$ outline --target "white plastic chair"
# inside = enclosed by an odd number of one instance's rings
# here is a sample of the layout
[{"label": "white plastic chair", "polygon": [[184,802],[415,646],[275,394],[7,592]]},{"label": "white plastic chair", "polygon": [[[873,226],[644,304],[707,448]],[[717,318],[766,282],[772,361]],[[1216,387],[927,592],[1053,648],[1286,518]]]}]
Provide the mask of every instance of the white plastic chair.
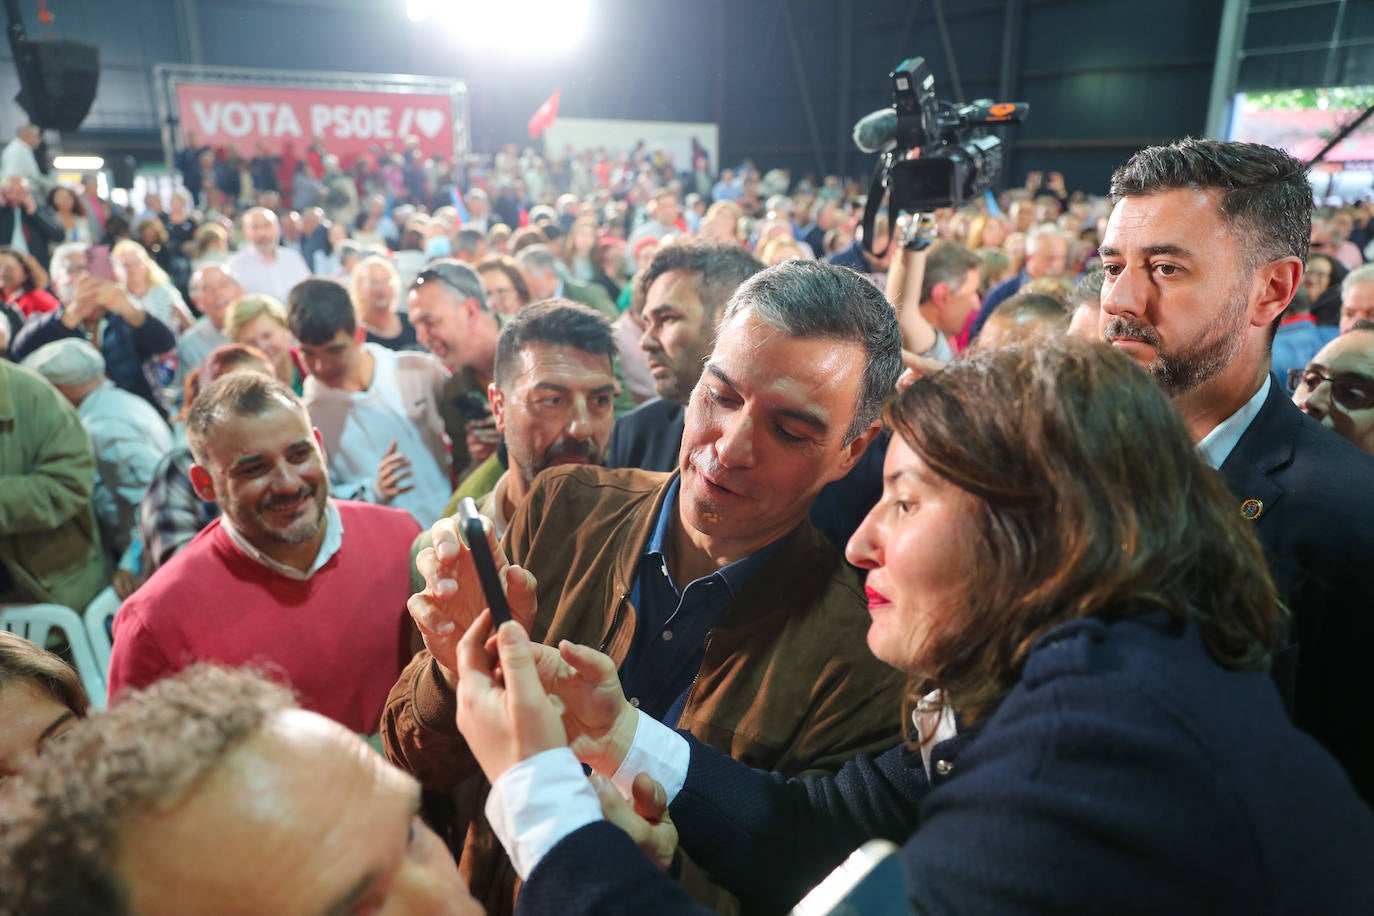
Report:
[{"label": "white plastic chair", "polygon": [[108,625],[122,604],[112,586],[106,586],[87,606],[83,615],[85,627],[103,680],[107,683],[112,647],[110,632]]},{"label": "white plastic chair", "polygon": [[81,615],[69,607],[54,604],[0,605],[0,628],[20,636],[40,647],[45,647],[48,635],[52,629],[61,630],[69,643],[75,667],[89,696],[93,708],[102,709],[106,706],[106,688],[104,671],[97,659]]}]

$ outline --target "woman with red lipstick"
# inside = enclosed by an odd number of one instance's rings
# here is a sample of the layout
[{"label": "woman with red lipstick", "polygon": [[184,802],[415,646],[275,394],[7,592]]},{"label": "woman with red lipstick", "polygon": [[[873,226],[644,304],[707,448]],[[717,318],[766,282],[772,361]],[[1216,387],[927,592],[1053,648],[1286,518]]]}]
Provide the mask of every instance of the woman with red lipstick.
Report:
[{"label": "woman with red lipstick", "polygon": [[499,676],[484,646],[490,624],[481,617],[459,645],[458,723],[493,786],[486,811],[523,879],[520,913],[697,912],[683,889],[657,872],[623,831],[605,822],[571,752],[635,801],[613,816],[662,861],[675,840],[749,911],[784,911],[869,838],[899,842],[900,879],[887,892],[922,913],[1232,913],[1374,912],[1374,818],[1333,758],[1289,722],[1265,668],[1285,626],[1257,541],[1219,478],[1202,463],[1170,401],[1131,360],[1096,344],[1068,340],[982,352],[914,382],[891,403],[885,418],[895,434],[886,458],[883,496],[849,543],[848,559],[868,571],[869,646],[878,657],[910,674],[913,740],[878,757],[854,759],[833,778],[789,780],[755,771],[640,714],[624,700],[609,659],[582,646],[534,647],[515,623],[498,630]]}]

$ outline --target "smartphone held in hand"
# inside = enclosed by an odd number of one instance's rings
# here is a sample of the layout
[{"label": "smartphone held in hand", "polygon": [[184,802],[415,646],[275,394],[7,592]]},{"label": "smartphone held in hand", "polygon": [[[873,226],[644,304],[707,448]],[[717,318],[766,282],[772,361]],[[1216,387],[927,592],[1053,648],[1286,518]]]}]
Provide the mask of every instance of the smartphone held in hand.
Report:
[{"label": "smartphone held in hand", "polygon": [[472,554],[474,563],[492,618],[494,628],[498,628],[505,622],[511,619],[510,609],[500,582],[499,574],[486,535],[482,518],[473,499],[469,497],[461,500],[459,506],[459,533]]}]

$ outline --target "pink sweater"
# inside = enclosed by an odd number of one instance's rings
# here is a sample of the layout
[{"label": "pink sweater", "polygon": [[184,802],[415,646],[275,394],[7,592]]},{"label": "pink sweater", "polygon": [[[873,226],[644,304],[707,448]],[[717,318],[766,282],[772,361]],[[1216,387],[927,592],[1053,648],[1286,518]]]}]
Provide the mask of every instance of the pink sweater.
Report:
[{"label": "pink sweater", "polygon": [[407,613],[409,548],[420,528],[405,511],[341,500],[336,502],[345,534],[339,551],[307,581],[297,581],[273,572],[240,553],[216,519],[123,603],[116,617],[108,689],[113,700],[122,689],[140,688],[200,661],[258,668],[296,691],[303,705],[362,734],[376,733],[385,699],[410,655],[411,622]]}]

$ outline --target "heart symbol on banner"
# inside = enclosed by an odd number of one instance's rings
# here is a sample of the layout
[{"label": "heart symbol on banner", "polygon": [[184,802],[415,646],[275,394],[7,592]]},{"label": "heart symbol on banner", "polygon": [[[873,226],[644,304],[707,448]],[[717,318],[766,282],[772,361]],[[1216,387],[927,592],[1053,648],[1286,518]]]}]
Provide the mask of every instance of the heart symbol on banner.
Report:
[{"label": "heart symbol on banner", "polygon": [[437,109],[421,109],[415,113],[415,123],[427,137],[434,138],[444,125],[445,119],[443,112]]}]

